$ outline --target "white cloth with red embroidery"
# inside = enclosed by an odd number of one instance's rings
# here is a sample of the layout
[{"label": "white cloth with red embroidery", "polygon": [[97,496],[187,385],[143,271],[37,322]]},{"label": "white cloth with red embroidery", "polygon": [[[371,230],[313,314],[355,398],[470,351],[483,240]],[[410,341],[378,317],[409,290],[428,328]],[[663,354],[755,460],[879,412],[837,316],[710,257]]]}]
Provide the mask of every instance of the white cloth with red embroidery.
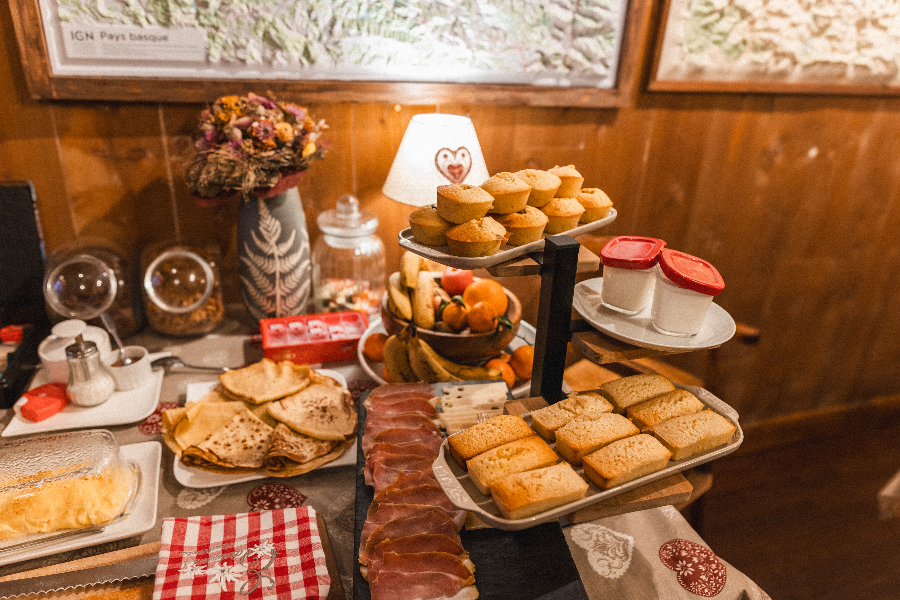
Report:
[{"label": "white cloth with red embroidery", "polygon": [[700,598],[715,598],[719,600],[772,600],[769,596],[744,574],[716,556],[672,505],[605,518],[567,527],[563,531],[589,598],[595,600],[612,598],[650,600],[696,600]]},{"label": "white cloth with red embroidery", "polygon": [[247,597],[257,600],[318,599],[324,600],[328,595],[331,583],[314,510],[308,506],[240,514],[164,519],[153,600],[237,599]]}]

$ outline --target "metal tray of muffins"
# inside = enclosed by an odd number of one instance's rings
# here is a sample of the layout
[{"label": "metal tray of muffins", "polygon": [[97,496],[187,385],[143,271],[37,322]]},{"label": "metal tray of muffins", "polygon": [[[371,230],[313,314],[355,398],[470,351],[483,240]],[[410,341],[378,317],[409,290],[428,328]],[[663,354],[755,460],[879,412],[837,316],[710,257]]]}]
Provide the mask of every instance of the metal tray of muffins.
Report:
[{"label": "metal tray of muffins", "polygon": [[[399,245],[408,250],[443,265],[463,269],[471,269],[484,268],[509,261],[527,254],[542,251],[544,246],[544,239],[519,246],[503,246],[496,254],[480,257],[462,257],[449,254],[449,246],[432,246],[421,244],[414,239],[411,228],[407,228],[398,233]],[[594,231],[611,223],[616,219],[617,213],[616,208],[611,208],[609,214],[602,219],[573,228],[560,234],[573,237]]]},{"label": "metal tray of muffins", "polygon": [[[731,440],[724,445],[679,461],[671,461],[661,470],[607,490],[598,487],[583,474],[583,467],[572,467],[590,485],[586,494],[582,499],[542,512],[528,518],[512,520],[504,518],[490,496],[482,494],[468,476],[467,471],[449,456],[448,440],[444,440],[438,457],[432,467],[435,477],[452,503],[459,509],[470,511],[487,525],[504,530],[520,530],[563,518],[578,510],[732,453],[742,444],[744,435],[739,423],[739,415],[733,408],[707,390],[694,386],[681,385],[676,383],[676,387],[691,392],[707,407],[730,421],[736,428]],[[530,413],[522,416],[531,426]],[[551,446],[555,449],[556,443],[552,441]]]}]

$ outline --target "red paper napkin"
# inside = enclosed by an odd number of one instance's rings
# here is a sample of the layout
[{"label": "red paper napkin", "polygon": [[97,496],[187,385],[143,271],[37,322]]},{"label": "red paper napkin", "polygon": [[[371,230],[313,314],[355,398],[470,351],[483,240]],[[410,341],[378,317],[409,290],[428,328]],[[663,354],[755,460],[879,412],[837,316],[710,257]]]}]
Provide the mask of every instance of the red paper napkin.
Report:
[{"label": "red paper napkin", "polygon": [[325,599],[330,589],[331,580],[327,572],[325,556],[318,530],[314,510],[309,506],[232,515],[163,519],[159,564],[157,568],[153,600],[182,600],[250,598],[257,599]]}]

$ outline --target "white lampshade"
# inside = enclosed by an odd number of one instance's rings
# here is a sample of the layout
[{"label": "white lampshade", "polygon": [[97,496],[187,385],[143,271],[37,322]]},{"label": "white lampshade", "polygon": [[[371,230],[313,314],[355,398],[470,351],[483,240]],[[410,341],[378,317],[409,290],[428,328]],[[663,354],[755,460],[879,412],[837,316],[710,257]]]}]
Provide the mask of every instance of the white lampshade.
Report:
[{"label": "white lampshade", "polygon": [[453,183],[483,184],[489,177],[487,167],[471,119],[458,115],[432,113],[413,116],[403,138],[382,191],[389,198],[408,205],[421,206],[436,203],[436,187]]}]

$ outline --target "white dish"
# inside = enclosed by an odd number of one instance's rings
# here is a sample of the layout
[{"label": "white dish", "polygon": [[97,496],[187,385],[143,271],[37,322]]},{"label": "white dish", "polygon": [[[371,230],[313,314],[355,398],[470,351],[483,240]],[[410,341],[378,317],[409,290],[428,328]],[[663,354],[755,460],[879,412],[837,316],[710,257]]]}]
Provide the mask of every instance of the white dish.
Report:
[{"label": "white dish", "polygon": [[[504,518],[490,497],[482,494],[471,480],[465,470],[453,459],[448,457],[447,440],[442,444],[439,455],[432,468],[434,475],[452,503],[459,509],[472,512],[485,523],[496,528],[506,530],[521,530],[551,521],[555,521],[577,510],[721,457],[735,451],[743,441],[744,435],[739,423],[739,415],[733,408],[703,388],[675,384],[677,388],[687,389],[709,408],[727,419],[737,428],[731,439],[726,445],[679,461],[669,461],[667,466],[661,470],[607,490],[602,490],[583,476],[583,467],[573,467],[590,485],[584,498],[527,518],[511,520]],[[530,425],[530,413],[523,416]]]},{"label": "white dish", "polygon": [[[369,326],[358,341],[357,354],[361,366],[368,376],[381,385],[387,383],[382,376],[382,363],[375,363],[368,360],[364,355],[363,350],[366,339],[374,333],[387,333],[380,319]],[[507,347],[507,351],[512,351],[523,345],[535,345],[536,329],[525,321],[520,321],[520,325],[516,335]],[[524,398],[530,396],[531,379],[529,379],[511,390],[514,398]]]},{"label": "white dish", "polygon": [[[398,234],[399,245],[412,252],[430,259],[442,265],[464,269],[470,269],[483,268],[508,261],[526,254],[542,251],[544,246],[544,238],[521,246],[506,246],[494,255],[481,257],[462,257],[449,254],[449,246],[429,246],[416,242],[412,234],[411,228],[406,228]],[[591,232],[611,223],[616,219],[617,213],[615,208],[611,208],[609,214],[605,218],[573,228],[560,234],[572,237]]]},{"label": "white dish", "polygon": [[[115,391],[104,404],[91,407],[80,407],[70,403],[63,410],[48,418],[39,422],[33,422],[23,418],[20,411],[26,400],[23,396],[14,405],[15,413],[7,426],[2,433],[2,437],[8,437],[73,429],[102,427],[131,424],[142,420],[152,414],[157,408],[164,372],[158,369],[140,388],[127,391]],[[31,383],[32,388],[48,383],[46,370],[40,369]]]},{"label": "white dish", "polygon": [[616,339],[649,349],[664,350],[697,350],[719,346],[730,339],[736,332],[735,322],[726,310],[712,302],[700,331],[695,336],[681,337],[662,334],[653,327],[650,321],[651,305],[634,315],[627,315],[602,306],[599,300],[604,278],[600,277],[581,282],[574,287],[573,308],[593,327]]},{"label": "white dish", "polygon": [[101,544],[142,534],[154,527],[157,517],[157,504],[160,474],[161,443],[154,441],[150,441],[120,446],[120,454],[124,460],[135,464],[140,470],[140,488],[129,515],[125,518],[104,528],[102,531],[38,545],[15,552],[0,555],[0,565],[4,565]]},{"label": "white dish", "polygon": [[[222,486],[264,479],[270,477],[261,471],[249,473],[226,474],[208,471],[185,465],[179,457],[175,456],[173,470],[176,480],[184,486],[190,488],[206,488]],[[218,385],[218,381],[188,383],[186,387],[186,403],[195,402],[211,391]],[[356,465],[356,440],[353,444],[341,457],[318,468],[322,469],[351,465]],[[326,369],[314,369],[318,373],[333,378],[346,388],[347,384],[346,378],[339,372]]]}]

